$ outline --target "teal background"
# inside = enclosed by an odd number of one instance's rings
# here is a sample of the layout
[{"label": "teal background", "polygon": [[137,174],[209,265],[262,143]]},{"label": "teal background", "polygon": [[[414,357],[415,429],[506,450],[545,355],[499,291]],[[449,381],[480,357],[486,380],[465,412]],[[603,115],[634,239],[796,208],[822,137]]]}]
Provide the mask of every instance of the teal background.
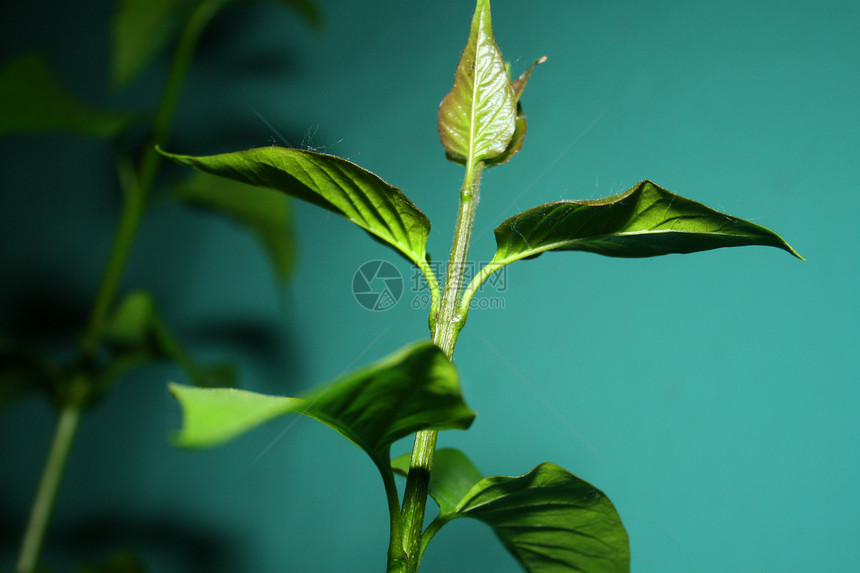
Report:
[{"label": "teal background", "polygon": [[[858,384],[858,270],[854,253],[860,173],[860,2],[742,2],[494,0],[495,36],[516,74],[542,54],[550,60],[536,70],[523,99],[530,129],[523,151],[509,164],[486,173],[472,250],[476,262],[493,256],[493,227],[514,213],[551,200],[597,198],[625,190],[645,177],[682,195],[775,229],[809,260],[803,263],[778,250],[755,247],[640,260],[607,259],[580,253],[553,253],[509,267],[505,291],[503,309],[473,311],[455,352],[467,401],[480,414],[469,432],[446,432],[439,443],[464,449],[485,474],[520,475],[542,461],[554,461],[607,492],[630,532],[634,572],[846,572],[860,569],[855,537],[860,530]],[[306,419],[276,421],[220,449],[201,452],[175,451],[165,439],[181,416],[164,385],[183,376],[173,367],[152,365],[131,375],[84,421],[59,500],[46,560],[67,571],[75,560],[124,546],[140,552],[154,572],[382,571],[387,541],[387,516],[381,481],[365,455],[328,428]],[[470,2],[326,1],[324,34],[315,34],[293,14],[271,3],[233,5],[215,19],[186,86],[170,148],[200,154],[282,143],[260,115],[291,143],[347,157],[404,190],[435,224],[429,250],[440,260],[448,251],[462,169],[445,161],[435,130],[436,107],[449,88],[474,5]],[[171,323],[202,359],[235,359],[248,388],[290,396],[426,336],[426,311],[410,308],[409,266],[345,221],[311,206],[294,205],[300,260],[288,288],[278,288],[263,254],[249,234],[225,221],[165,203],[145,221],[124,285],[151,287]],[[0,328],[60,353],[86,311],[110,242],[118,202],[109,144],[67,136],[23,136],[0,140]],[[109,2],[91,2],[88,8],[42,1],[4,6],[1,61],[30,48],[43,52],[72,91],[86,101],[127,108],[149,106],[158,91],[163,62],[125,94],[106,89]],[[0,568],[9,568],[51,432],[52,418],[46,403],[31,398],[0,413]],[[483,524],[463,520],[445,527],[429,548],[422,571],[519,571]],[[374,258],[392,261],[407,279],[407,293],[393,310],[373,314],[355,303],[349,288],[357,266]]]}]

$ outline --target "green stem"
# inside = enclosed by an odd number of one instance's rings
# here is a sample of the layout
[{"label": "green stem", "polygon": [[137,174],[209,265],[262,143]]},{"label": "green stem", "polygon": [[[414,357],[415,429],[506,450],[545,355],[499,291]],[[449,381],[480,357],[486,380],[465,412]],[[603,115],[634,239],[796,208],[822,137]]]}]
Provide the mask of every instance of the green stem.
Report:
[{"label": "green stem", "polygon": [[[465,317],[458,312],[458,303],[464,276],[475,215],[479,199],[480,183],[484,166],[482,162],[474,164],[469,161],[460,194],[460,207],[441,300],[435,317],[431,316],[430,324],[435,324],[433,340],[451,360],[458,335],[463,326]],[[430,475],[437,437],[437,431],[427,430],[416,433],[401,513],[403,536],[402,540],[407,562],[404,570],[410,573],[417,572],[420,564],[422,530],[429,486]]]},{"label": "green stem", "polygon": [[150,193],[161,165],[162,157],[155,149],[155,145],[163,144],[168,136],[184,81],[200,36],[206,25],[227,0],[202,1],[192,13],[179,41],[156,113],[151,144],[147,146],[141,159],[137,178],[131,186],[124,189],[124,200],[118,227],[85,333],[82,340],[82,350],[86,356],[92,357],[97,353],[101,339],[101,335],[114,301],[135,238],[147,206]]},{"label": "green stem", "polygon": [[35,571],[46,532],[68,457],[80,422],[81,408],[77,405],[67,405],[60,411],[53,439],[37,491],[21,547],[21,551],[16,569],[17,573],[31,573]]}]

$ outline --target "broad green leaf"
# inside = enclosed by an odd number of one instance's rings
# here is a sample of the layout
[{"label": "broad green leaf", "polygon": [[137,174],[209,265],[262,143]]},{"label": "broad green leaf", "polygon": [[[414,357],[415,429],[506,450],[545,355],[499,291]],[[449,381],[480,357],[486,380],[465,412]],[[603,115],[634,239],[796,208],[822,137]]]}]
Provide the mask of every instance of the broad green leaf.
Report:
[{"label": "broad green leaf", "polygon": [[451,514],[437,517],[442,523],[458,517],[471,517],[490,525],[503,544],[529,573],[553,573],[561,571],[577,571],[593,573],[621,573],[629,571],[630,559],[628,535],[615,508],[603,492],[552,463],[543,463],[525,475],[514,477],[489,477],[478,482],[458,504]]},{"label": "broad green leaf", "polygon": [[724,247],[759,245],[777,247],[797,257],[803,258],[779,236],[765,227],[713,210],[699,203],[671,193],[649,181],[644,181],[622,194],[594,201],[560,201],[539,206],[509,218],[495,229],[498,248],[491,265],[500,266],[520,259],[537,256],[546,251],[578,250],[616,257],[646,257],[677,253],[689,253]]},{"label": "broad green leaf", "polygon": [[8,62],[0,70],[0,135],[22,134],[38,132],[70,132],[88,136],[111,138],[121,133],[133,123],[135,115],[92,108],[79,102],[68,93],[53,76],[45,61],[39,55],[22,55]]},{"label": "broad green leaf", "polygon": [[515,130],[507,149],[500,155],[486,161],[487,167],[499,165],[506,163],[521,150],[527,130],[527,126],[526,117],[522,108],[521,102],[519,101],[531,74],[535,66],[545,62],[547,58],[544,56],[535,61],[519,78],[511,83],[517,103],[516,108],[516,117]]},{"label": "broad green leaf", "polygon": [[176,438],[177,444],[189,447],[211,447],[232,439],[274,418],[291,413],[303,414],[329,425],[366,451],[380,468],[388,465],[388,450],[391,443],[416,431],[426,429],[467,429],[476,415],[463,402],[456,370],[439,348],[429,342],[420,342],[407,347],[381,361],[340,378],[299,398],[272,396],[231,389],[204,389],[175,385],[169,386],[182,406],[184,414],[183,426]]},{"label": "broad green leaf", "polygon": [[458,65],[452,90],[447,94],[440,105],[438,117],[438,129],[441,141],[450,160],[462,163],[475,163],[488,160],[503,154],[507,148],[515,132],[517,99],[514,93],[504,61],[493,37],[489,0],[478,0],[468,40]]},{"label": "broad green leaf", "polygon": [[144,71],[166,46],[187,14],[190,6],[189,0],[119,0],[111,27],[112,52],[111,71],[111,84],[118,88],[124,87]]},{"label": "broad green leaf", "polygon": [[296,255],[295,243],[290,222],[289,202],[285,196],[276,192],[216,176],[203,172],[198,172],[176,188],[175,195],[178,199],[194,205],[219,212],[244,225],[257,236],[266,249],[276,270],[278,278],[283,281],[288,277],[293,267]]},{"label": "broad green leaf", "polygon": [[[437,449],[434,454],[429,485],[429,494],[439,504],[441,514],[449,514],[455,511],[457,505],[483,476],[462,451],[451,448]],[[392,468],[400,475],[407,477],[412,453],[400,456],[392,461]]]},{"label": "broad green leaf", "polygon": [[108,386],[122,374],[133,368],[154,360],[169,360],[178,365],[197,386],[206,387],[233,386],[236,381],[236,372],[234,366],[227,364],[204,366],[198,364],[170,330],[158,311],[150,294],[144,291],[134,291],[126,296],[117,308],[106,327],[104,335],[107,342],[114,350],[113,356],[101,376],[102,386]]},{"label": "broad green leaf", "polygon": [[379,240],[391,246],[419,267],[424,264],[425,250],[430,228],[430,221],[400,190],[390,185],[374,174],[346,160],[334,156],[303,150],[282,148],[274,146],[218,155],[197,157],[172,154],[159,150],[166,156],[179,163],[240,182],[274,189],[329,210],[350,220]]}]

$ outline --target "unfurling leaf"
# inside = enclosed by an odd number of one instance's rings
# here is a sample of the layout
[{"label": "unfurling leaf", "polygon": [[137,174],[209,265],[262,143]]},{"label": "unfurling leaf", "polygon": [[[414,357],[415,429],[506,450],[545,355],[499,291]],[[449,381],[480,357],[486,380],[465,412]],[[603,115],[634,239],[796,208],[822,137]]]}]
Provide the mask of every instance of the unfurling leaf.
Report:
[{"label": "unfurling leaf", "polygon": [[376,239],[390,246],[418,266],[425,266],[425,250],[430,228],[430,220],[398,189],[390,185],[374,174],[346,160],[334,156],[296,149],[269,147],[217,155],[197,157],[160,152],[176,162],[216,175],[252,185],[274,189],[329,210],[350,220],[369,233]]},{"label": "unfurling leaf", "polygon": [[44,132],[68,132],[89,136],[109,138],[119,135],[135,121],[135,115],[93,108],[80,103],[67,92],[54,77],[45,61],[40,56],[31,54],[18,57],[6,63],[0,71],[0,136]]},{"label": "unfurling leaf", "polygon": [[438,116],[438,129],[441,141],[450,160],[465,164],[473,164],[500,156],[507,150],[515,131],[517,112],[517,100],[502,56],[495,42],[492,29],[489,0],[478,0],[468,40],[458,65],[452,90],[447,94],[440,105]]},{"label": "unfurling leaf", "polygon": [[463,401],[455,368],[440,349],[430,342],[420,342],[407,347],[376,363],[340,378],[299,398],[271,396],[233,389],[204,389],[175,385],[169,387],[182,406],[184,415],[183,427],[176,437],[176,444],[189,447],[212,447],[232,439],[274,418],[291,413],[303,414],[329,425],[366,451],[378,466],[388,471],[388,451],[391,443],[419,430],[467,429],[475,415]]},{"label": "unfurling leaf", "polygon": [[539,206],[509,218],[496,228],[495,233],[498,248],[492,263],[499,267],[519,259],[534,257],[546,251],[578,250],[616,257],[646,257],[677,253],[683,254],[725,247],[760,245],[780,248],[797,257],[803,258],[773,231],[761,226],[714,210],[699,203],[671,193],[649,181],[643,181],[625,193],[595,201],[560,201]]},{"label": "unfurling leaf", "polygon": [[294,265],[296,253],[295,243],[290,222],[289,202],[285,196],[274,191],[253,186],[203,172],[198,172],[175,189],[175,196],[180,200],[193,205],[219,212],[244,225],[255,234],[265,247],[281,281],[286,280]]}]

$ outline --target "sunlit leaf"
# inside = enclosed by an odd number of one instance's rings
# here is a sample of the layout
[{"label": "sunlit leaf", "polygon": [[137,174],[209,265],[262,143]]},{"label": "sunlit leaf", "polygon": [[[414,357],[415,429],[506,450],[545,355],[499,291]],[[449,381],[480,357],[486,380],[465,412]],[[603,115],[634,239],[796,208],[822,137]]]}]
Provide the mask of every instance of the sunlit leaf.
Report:
[{"label": "sunlit leaf", "polygon": [[162,51],[178,29],[191,4],[188,0],[119,0],[111,27],[112,50],[111,73],[111,82],[116,87],[124,87],[146,69]]},{"label": "sunlit leaf", "polygon": [[233,389],[204,389],[175,385],[169,386],[183,408],[183,425],[175,440],[180,445],[190,447],[212,447],[234,438],[274,418],[291,413],[303,414],[329,425],[366,451],[378,465],[388,467],[388,447],[396,440],[422,429],[467,429],[475,416],[463,401],[455,368],[440,349],[429,342],[420,342],[407,347],[376,363],[340,378],[299,398],[271,396]]},{"label": "sunlit leaf", "polygon": [[295,242],[290,221],[290,206],[287,197],[280,193],[216,176],[203,172],[198,172],[175,189],[175,196],[185,202],[221,213],[245,226],[256,235],[266,249],[281,281],[285,280],[292,270],[296,256]]},{"label": "sunlit leaf", "polygon": [[54,77],[45,61],[39,55],[22,55],[8,62],[0,70],[0,136],[6,135],[45,132],[68,132],[89,136],[109,138],[118,135],[130,126],[135,119],[135,115],[93,108],[79,102],[67,92]]},{"label": "sunlit leaf", "polygon": [[628,535],[613,505],[603,492],[552,463],[543,463],[525,475],[514,477],[488,477],[476,483],[451,512],[443,512],[428,530],[436,531],[442,525],[455,518],[466,517],[477,519],[491,526],[503,544],[529,573],[544,573],[564,571],[598,573],[624,573],[629,571],[630,559]]},{"label": "sunlit leaf", "polygon": [[545,56],[535,61],[519,78],[511,83],[517,101],[516,110],[516,119],[515,130],[510,142],[504,152],[500,155],[486,161],[487,167],[499,165],[506,163],[521,150],[527,131],[527,123],[520,99],[530,76],[535,66],[545,62],[547,58]]},{"label": "sunlit leaf", "polygon": [[488,0],[478,0],[471,26],[470,34],[456,71],[453,88],[445,97],[440,106],[438,116],[438,129],[441,141],[450,160],[462,163],[484,161],[498,156],[505,152],[515,132],[516,116],[516,98],[501,54],[494,40],[491,21],[490,5]]},{"label": "sunlit leaf", "polygon": [[346,160],[333,156],[304,150],[268,147],[218,155],[197,157],[173,154],[161,151],[166,156],[177,162],[217,175],[247,184],[274,189],[329,210],[350,220],[384,243],[392,247],[415,264],[424,263],[425,250],[430,228],[430,221],[400,190],[390,185],[372,173]]},{"label": "sunlit leaf", "polygon": [[500,266],[519,259],[536,256],[547,251],[579,250],[615,257],[646,257],[677,253],[689,253],[724,247],[755,245],[778,247],[797,257],[803,258],[779,236],[765,227],[713,210],[699,203],[668,192],[649,181],[643,181],[623,194],[592,201],[560,201],[539,206],[507,219],[495,231],[498,248],[492,263]]}]

